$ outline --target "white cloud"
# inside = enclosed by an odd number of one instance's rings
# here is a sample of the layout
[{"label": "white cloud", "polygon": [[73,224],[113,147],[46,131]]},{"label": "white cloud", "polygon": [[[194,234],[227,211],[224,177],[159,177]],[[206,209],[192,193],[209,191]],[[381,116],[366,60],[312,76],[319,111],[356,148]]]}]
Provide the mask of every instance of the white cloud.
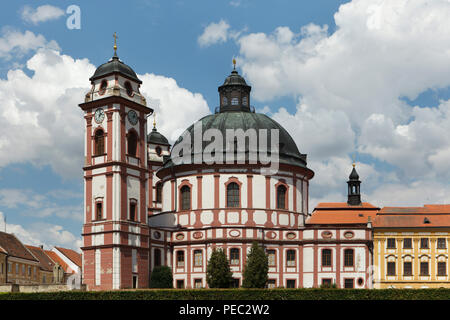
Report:
[{"label": "white cloud", "polygon": [[[20,225],[8,223],[8,220],[6,223],[6,232],[14,234],[23,244],[36,246],[43,245],[45,249],[50,249],[55,246],[59,246],[67,248],[73,249],[79,252],[82,244],[81,237],[77,237],[70,232],[64,229],[64,227],[57,225],[45,223],[38,223],[32,224],[27,228],[25,228]],[[0,211],[0,230],[4,232],[5,228],[4,220],[5,216],[4,213]]]},{"label": "white cloud", "polygon": [[228,31],[230,26],[225,20],[221,20],[217,23],[211,23],[207,26],[205,28],[202,34],[198,37],[198,42],[201,47],[209,46],[217,43],[226,42],[229,35]]},{"label": "white cloud", "polygon": [[[34,51],[40,48],[48,48],[56,50],[60,50],[58,44],[54,41],[47,41],[44,36],[39,34],[37,35],[30,31],[21,32],[10,28],[2,28],[2,35],[0,38],[0,58],[6,59],[17,58],[22,56],[30,52],[30,51]],[[16,65],[19,64],[15,61]]]},{"label": "white cloud", "polygon": [[58,19],[66,13],[61,9],[51,5],[43,5],[34,9],[29,6],[26,6],[22,9],[21,16],[24,21],[29,22],[36,25],[37,23]]},{"label": "white cloud", "polygon": [[83,221],[83,204],[81,198],[79,203],[71,205],[65,204],[58,204],[57,202],[62,200],[69,199],[74,197],[79,198],[79,196],[68,190],[54,190],[46,194],[38,193],[28,189],[0,189],[0,207],[8,209],[14,209],[22,215],[35,218],[56,217],[78,221]]},{"label": "white cloud", "polygon": [[[207,103],[201,94],[197,93],[193,93],[184,88],[179,87],[174,79],[165,77],[160,75],[148,74],[138,76],[143,82],[141,88],[142,92],[147,98],[159,100],[159,106],[155,107],[157,130],[168,138],[172,142],[178,138],[186,128],[202,117],[210,113]],[[149,120],[148,127],[150,131],[153,128]]]},{"label": "white cloud", "polygon": [[29,162],[39,165],[51,165],[54,171],[65,177],[81,176],[81,170],[84,144],[83,135],[84,123],[82,113],[77,104],[82,102],[82,98],[89,88],[88,78],[93,74],[95,67],[89,63],[87,59],[74,59],[51,49],[39,49],[35,55],[27,61],[26,67],[34,73],[29,77],[22,69],[10,70],[7,75],[7,80],[0,79],[0,98],[2,102],[0,122],[0,167],[12,163],[22,163]]},{"label": "white cloud", "polygon": [[[294,115],[281,108],[273,117],[284,125],[293,136],[302,152],[308,153],[309,163],[317,175],[310,184],[312,199],[325,199],[327,194],[345,196],[347,175],[342,178],[342,172],[337,170],[336,161],[347,161],[348,173],[351,167],[349,156],[357,149],[371,164],[374,181],[364,180],[364,191],[371,195],[380,196],[379,201],[389,201],[395,196],[380,192],[384,185],[402,185],[417,190],[416,185],[432,185],[446,191],[450,175],[450,139],[448,132],[450,125],[450,101],[442,101],[438,107],[413,108],[403,101],[403,96],[413,100],[423,91],[450,87],[450,42],[446,41],[450,32],[450,5],[449,1],[355,0],[340,6],[335,15],[336,30],[331,34],[326,26],[311,24],[301,27],[298,31],[283,26],[276,28],[271,34],[255,33],[241,35],[236,41],[240,49],[240,54],[237,59],[243,74],[251,85],[254,101],[260,101],[265,104],[278,97],[289,96],[300,97],[300,102]],[[429,198],[439,202],[443,197],[431,197],[425,193],[404,191],[404,195],[411,203],[424,202]],[[373,179],[369,177],[362,175],[362,179]]]},{"label": "white cloud", "polygon": [[223,19],[216,23],[211,23],[205,27],[203,33],[197,38],[198,44],[202,47],[207,47],[215,44],[227,42],[230,39],[238,39],[242,33],[248,29],[246,27],[239,31],[233,30],[230,29],[230,25]]}]

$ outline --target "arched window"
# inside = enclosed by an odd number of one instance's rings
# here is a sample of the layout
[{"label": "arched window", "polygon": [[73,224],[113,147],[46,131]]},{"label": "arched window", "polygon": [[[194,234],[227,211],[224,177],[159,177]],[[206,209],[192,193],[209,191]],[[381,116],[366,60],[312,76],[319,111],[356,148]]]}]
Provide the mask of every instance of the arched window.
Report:
[{"label": "arched window", "polygon": [[234,248],[230,249],[230,265],[239,265],[240,256],[238,248]]},{"label": "arched window", "polygon": [[331,267],[331,249],[323,249],[322,252],[322,267]]},{"label": "arched window", "polygon": [[129,156],[130,155],[136,157],[137,151],[137,136],[135,132],[134,131],[130,131],[128,134],[128,148],[127,152]]},{"label": "arched window", "polygon": [[157,203],[161,203],[162,201],[162,183],[160,182],[159,181],[156,185],[156,201]]},{"label": "arched window", "polygon": [[181,210],[189,210],[191,207],[191,194],[190,187],[186,185],[182,187],[180,191],[181,191],[180,198],[181,196]]},{"label": "arched window", "polygon": [[268,261],[268,265],[271,266],[275,266],[276,264],[276,251],[274,250],[267,250]]},{"label": "arched window", "polygon": [[104,133],[102,129],[98,129],[95,133],[95,153],[94,151],[95,156],[102,155],[105,153],[104,150]]},{"label": "arched window", "polygon": [[283,185],[281,185],[277,187],[277,208],[280,209],[286,209],[286,187]]},{"label": "arched window", "polygon": [[197,267],[202,266],[203,264],[203,259],[202,250],[194,250],[194,266]]},{"label": "arched window", "polygon": [[154,249],[154,267],[161,266],[161,250],[159,249]]},{"label": "arched window", "polygon": [[106,80],[102,80],[102,81],[100,85],[99,94],[102,95],[106,92],[107,85],[107,81]]},{"label": "arched window", "polygon": [[176,258],[177,256],[177,267],[184,267],[184,251],[177,251]]},{"label": "arched window", "polygon": [[239,190],[239,186],[237,183],[233,182],[227,185],[227,207],[239,207],[240,205]]},{"label": "arched window", "polygon": [[127,95],[131,97],[133,95],[133,91],[131,83],[128,81],[126,81],[124,85],[127,93]]},{"label": "arched window", "polygon": [[286,265],[289,267],[295,266],[296,265],[295,258],[295,250],[287,250],[286,257]]},{"label": "arched window", "polygon": [[345,249],[344,252],[344,266],[347,267],[353,267],[354,265],[354,253],[353,249]]}]

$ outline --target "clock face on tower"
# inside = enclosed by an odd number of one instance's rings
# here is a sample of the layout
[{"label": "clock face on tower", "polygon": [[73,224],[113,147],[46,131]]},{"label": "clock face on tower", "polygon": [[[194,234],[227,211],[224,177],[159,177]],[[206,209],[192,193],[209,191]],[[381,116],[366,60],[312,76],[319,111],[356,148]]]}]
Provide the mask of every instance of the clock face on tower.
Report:
[{"label": "clock face on tower", "polygon": [[95,112],[94,116],[95,120],[97,123],[101,123],[103,120],[105,115],[103,110],[102,108],[98,108]]},{"label": "clock face on tower", "polygon": [[130,110],[128,113],[128,118],[129,122],[133,125],[136,125],[138,121],[138,117],[136,112],[134,110]]}]

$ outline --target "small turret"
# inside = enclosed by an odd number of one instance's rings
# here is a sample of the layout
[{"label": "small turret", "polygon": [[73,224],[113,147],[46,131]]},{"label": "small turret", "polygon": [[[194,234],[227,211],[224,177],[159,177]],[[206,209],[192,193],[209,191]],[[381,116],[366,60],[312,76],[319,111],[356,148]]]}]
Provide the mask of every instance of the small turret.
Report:
[{"label": "small turret", "polygon": [[347,181],[348,187],[348,199],[347,203],[350,205],[361,205],[361,201],[360,188],[361,181],[359,180],[359,176],[355,168],[355,163],[353,163],[353,168],[351,173],[349,177],[349,181]]}]

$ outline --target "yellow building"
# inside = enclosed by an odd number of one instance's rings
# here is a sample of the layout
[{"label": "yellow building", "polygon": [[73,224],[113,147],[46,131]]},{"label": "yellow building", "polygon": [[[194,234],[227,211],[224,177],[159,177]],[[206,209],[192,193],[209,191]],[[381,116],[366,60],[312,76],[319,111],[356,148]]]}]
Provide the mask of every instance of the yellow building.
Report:
[{"label": "yellow building", "polygon": [[373,251],[374,270],[373,279],[374,288],[438,288],[445,287],[450,288],[449,267],[450,225],[450,205],[426,205],[422,207],[384,207],[377,215],[374,222]]}]

